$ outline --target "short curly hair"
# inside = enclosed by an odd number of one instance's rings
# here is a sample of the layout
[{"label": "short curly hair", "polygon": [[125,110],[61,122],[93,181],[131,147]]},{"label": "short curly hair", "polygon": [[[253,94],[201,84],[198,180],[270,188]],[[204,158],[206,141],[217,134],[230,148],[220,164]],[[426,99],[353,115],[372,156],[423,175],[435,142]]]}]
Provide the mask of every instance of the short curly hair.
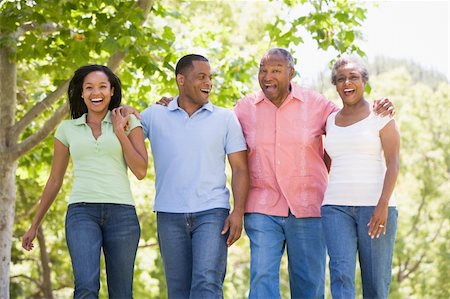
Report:
[{"label": "short curly hair", "polygon": [[355,64],[357,68],[359,73],[361,74],[362,78],[365,83],[368,82],[369,78],[369,74],[367,69],[365,65],[359,57],[352,55],[348,56],[345,56],[338,59],[334,64],[332,69],[331,78],[331,83],[336,86],[336,76],[337,70],[341,67],[351,63]]}]

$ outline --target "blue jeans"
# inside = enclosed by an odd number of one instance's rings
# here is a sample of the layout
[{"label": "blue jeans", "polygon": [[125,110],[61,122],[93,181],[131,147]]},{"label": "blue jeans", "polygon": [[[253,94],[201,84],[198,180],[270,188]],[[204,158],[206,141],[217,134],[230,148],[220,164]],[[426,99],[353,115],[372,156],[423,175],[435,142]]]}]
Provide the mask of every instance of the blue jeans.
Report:
[{"label": "blue jeans", "polygon": [[325,242],[320,218],[297,218],[289,212],[288,217],[271,216],[257,213],[246,213],[245,218],[245,229],[250,241],[251,256],[250,275],[250,291],[249,298],[271,299],[280,298],[279,279],[280,264],[286,246],[288,262],[291,298],[324,298],[326,254]]},{"label": "blue jeans", "polygon": [[226,235],[221,234],[225,221],[229,214],[229,209],[218,208],[194,213],[173,213],[157,212],[157,223],[158,239],[165,272],[169,299],[188,298],[223,298],[223,283],[226,271],[227,254]]},{"label": "blue jeans", "polygon": [[105,260],[109,298],[132,298],[132,289],[135,257],[140,236],[140,227],[134,206],[118,204],[86,203],[75,203],[68,206],[65,229],[67,243],[72,262],[75,283],[74,298],[98,298],[100,286],[100,254],[102,248]]},{"label": "blue jeans", "polygon": [[386,228],[386,234],[373,239],[368,235],[368,224],[374,210],[375,206],[348,206],[326,205],[321,208],[323,224],[330,262],[329,261],[331,288],[333,299],[346,298],[355,298],[355,279],[356,257],[358,251],[361,273],[363,293],[363,298],[388,298],[389,288],[391,280],[391,272],[394,243],[397,226],[397,217],[398,213],[395,207],[389,207]]}]

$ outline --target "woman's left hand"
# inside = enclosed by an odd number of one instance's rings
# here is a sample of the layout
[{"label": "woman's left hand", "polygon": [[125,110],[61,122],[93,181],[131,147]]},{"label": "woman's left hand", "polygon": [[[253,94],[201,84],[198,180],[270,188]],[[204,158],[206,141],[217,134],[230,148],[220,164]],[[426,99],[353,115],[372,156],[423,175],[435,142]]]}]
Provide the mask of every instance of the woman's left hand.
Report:
[{"label": "woman's left hand", "polygon": [[122,115],[122,111],[123,107],[117,107],[119,108],[114,108],[111,112],[113,125],[114,131],[117,135],[118,132],[123,132],[127,131],[128,127],[128,122],[130,117],[130,113],[125,116]]},{"label": "woman's left hand", "polygon": [[369,228],[368,232],[369,236],[373,239],[374,237],[378,238],[381,234],[386,234],[386,230],[388,211],[388,201],[384,201],[380,200],[375,208],[371,218],[368,224],[367,225]]}]

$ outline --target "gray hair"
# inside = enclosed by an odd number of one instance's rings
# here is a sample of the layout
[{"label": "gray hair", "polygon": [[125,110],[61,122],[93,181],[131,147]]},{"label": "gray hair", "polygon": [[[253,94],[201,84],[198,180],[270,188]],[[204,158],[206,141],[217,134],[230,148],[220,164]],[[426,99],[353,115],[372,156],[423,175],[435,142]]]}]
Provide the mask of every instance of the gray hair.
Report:
[{"label": "gray hair", "polygon": [[331,78],[331,83],[336,86],[336,76],[337,70],[341,67],[351,63],[355,64],[358,71],[361,75],[364,82],[368,82],[369,78],[369,74],[367,69],[365,65],[362,60],[358,57],[354,55],[350,55],[352,56],[345,56],[338,59],[334,64],[332,69]]},{"label": "gray hair", "polygon": [[281,48],[271,48],[264,56],[264,57],[272,55],[282,56],[286,61],[288,64],[288,66],[294,69],[295,69],[295,66],[293,57],[290,52],[285,49]]}]

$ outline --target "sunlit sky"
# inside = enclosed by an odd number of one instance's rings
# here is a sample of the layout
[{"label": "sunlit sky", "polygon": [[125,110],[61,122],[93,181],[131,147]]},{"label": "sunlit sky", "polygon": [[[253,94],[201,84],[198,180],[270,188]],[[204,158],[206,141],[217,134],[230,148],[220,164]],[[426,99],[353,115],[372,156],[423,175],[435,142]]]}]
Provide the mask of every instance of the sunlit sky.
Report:
[{"label": "sunlit sky", "polygon": [[[360,45],[367,55],[370,63],[378,55],[395,58],[403,58],[414,62],[428,69],[437,71],[445,75],[450,80],[449,62],[450,18],[450,2],[446,0],[437,1],[386,1],[378,2],[378,6],[372,1],[365,3],[368,10],[367,16],[362,29],[364,40]],[[325,52],[317,50],[315,42],[309,39],[304,45],[300,46],[296,56],[297,60],[297,69],[300,74],[302,83],[309,83],[314,81],[318,73],[328,70],[328,62],[337,55],[332,51]]]}]

